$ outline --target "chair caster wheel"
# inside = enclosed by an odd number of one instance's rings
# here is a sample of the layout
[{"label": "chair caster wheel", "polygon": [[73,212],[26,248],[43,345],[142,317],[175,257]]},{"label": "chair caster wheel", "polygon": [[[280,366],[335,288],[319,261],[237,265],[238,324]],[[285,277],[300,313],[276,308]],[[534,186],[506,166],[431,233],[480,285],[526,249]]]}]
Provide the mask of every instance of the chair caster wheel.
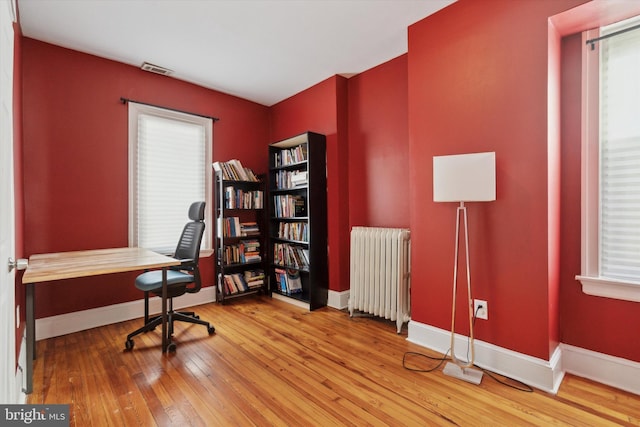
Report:
[{"label": "chair caster wheel", "polygon": [[201,316],[197,315],[192,316],[196,319],[200,319],[200,317]]},{"label": "chair caster wheel", "polygon": [[174,344],[173,342],[169,344],[167,348],[168,352],[170,352],[174,353],[175,352],[177,348],[175,342]]},{"label": "chair caster wheel", "polygon": [[210,326],[209,325],[208,330],[209,335],[211,335],[215,333],[215,327],[211,326]]},{"label": "chair caster wheel", "polygon": [[128,339],[125,343],[125,349],[128,351],[132,350],[134,346],[134,341],[132,339]]}]

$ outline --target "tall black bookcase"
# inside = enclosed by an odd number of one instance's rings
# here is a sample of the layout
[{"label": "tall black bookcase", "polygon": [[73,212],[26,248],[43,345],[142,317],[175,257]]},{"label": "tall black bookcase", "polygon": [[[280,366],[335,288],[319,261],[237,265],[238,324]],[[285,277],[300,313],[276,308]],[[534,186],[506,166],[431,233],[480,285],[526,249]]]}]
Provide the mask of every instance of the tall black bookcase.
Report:
[{"label": "tall black bookcase", "polygon": [[313,310],[327,305],[328,288],[326,164],[326,139],[324,135],[311,132],[307,132],[269,145],[268,206],[269,227],[268,236],[269,265],[267,274],[269,290],[272,295],[283,296],[293,302],[298,301]]},{"label": "tall black bookcase", "polygon": [[264,184],[261,180],[254,181],[228,173],[229,162],[220,164],[222,168],[215,171],[216,204],[215,202],[217,251],[216,258],[216,300],[221,303],[230,299],[260,293],[266,293],[267,285],[265,274],[266,252],[264,212],[265,198]]}]

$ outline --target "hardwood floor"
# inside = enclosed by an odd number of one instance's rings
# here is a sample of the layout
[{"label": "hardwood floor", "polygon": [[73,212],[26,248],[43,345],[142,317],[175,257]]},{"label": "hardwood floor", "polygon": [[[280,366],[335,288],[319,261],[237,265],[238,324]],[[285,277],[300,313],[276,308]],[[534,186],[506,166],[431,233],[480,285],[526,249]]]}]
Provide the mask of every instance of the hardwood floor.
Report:
[{"label": "hardwood floor", "polygon": [[[161,356],[159,331],[136,337],[134,351],[124,351],[125,336],[141,324],[141,319],[106,326],[38,342],[34,376],[34,391],[28,398],[28,403],[70,403],[71,426],[166,426],[170,425],[229,426],[344,426],[506,425],[566,425],[587,426],[610,425],[640,425],[640,397],[577,377],[567,375],[556,397],[541,391],[524,392],[502,385],[486,375],[478,386],[445,376],[439,368],[432,372],[417,372],[403,367],[403,358],[408,351],[436,357],[441,356],[406,341],[406,326],[401,335],[396,334],[394,323],[363,317],[350,318],[347,313],[329,308],[308,312],[291,305],[267,298],[248,298],[223,305],[209,304],[196,307],[196,313],[215,324],[217,334],[209,336],[203,326],[179,324],[176,328],[177,353]],[[430,369],[439,362],[409,353],[406,358],[407,366],[414,369]]]}]

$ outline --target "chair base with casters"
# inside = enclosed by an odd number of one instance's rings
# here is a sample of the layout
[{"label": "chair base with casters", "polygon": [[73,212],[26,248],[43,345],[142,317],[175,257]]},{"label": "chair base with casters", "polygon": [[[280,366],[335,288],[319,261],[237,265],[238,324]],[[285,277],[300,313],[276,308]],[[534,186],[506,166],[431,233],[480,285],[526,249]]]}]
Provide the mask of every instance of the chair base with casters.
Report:
[{"label": "chair base with casters", "polygon": [[[169,343],[168,350],[172,352],[176,350],[176,344],[170,341],[173,335],[175,321],[181,321],[189,323],[202,325],[206,327],[209,335],[215,333],[215,328],[210,323],[200,319],[194,312],[173,311],[173,298],[184,294],[186,286],[194,281],[194,276],[181,271],[169,270],[167,273],[167,287],[168,309],[167,313],[168,335]],[[152,331],[162,323],[162,314],[149,319],[149,293],[153,294],[160,297],[162,292],[161,284],[158,288],[158,283],[162,283],[162,271],[150,271],[140,275],[136,280],[135,285],[137,288],[145,292],[145,321],[143,326],[128,335],[125,344],[126,350],[132,350],[134,346],[133,337],[146,332]]]}]

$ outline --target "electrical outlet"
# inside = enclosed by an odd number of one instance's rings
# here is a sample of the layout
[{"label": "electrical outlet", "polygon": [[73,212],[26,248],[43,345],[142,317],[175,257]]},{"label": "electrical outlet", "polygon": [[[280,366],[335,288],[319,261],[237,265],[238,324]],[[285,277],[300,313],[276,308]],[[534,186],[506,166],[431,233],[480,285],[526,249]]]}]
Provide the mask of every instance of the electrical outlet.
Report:
[{"label": "electrical outlet", "polygon": [[488,320],[488,308],[487,301],[476,299],[474,299],[474,312],[476,319],[481,319]]}]

